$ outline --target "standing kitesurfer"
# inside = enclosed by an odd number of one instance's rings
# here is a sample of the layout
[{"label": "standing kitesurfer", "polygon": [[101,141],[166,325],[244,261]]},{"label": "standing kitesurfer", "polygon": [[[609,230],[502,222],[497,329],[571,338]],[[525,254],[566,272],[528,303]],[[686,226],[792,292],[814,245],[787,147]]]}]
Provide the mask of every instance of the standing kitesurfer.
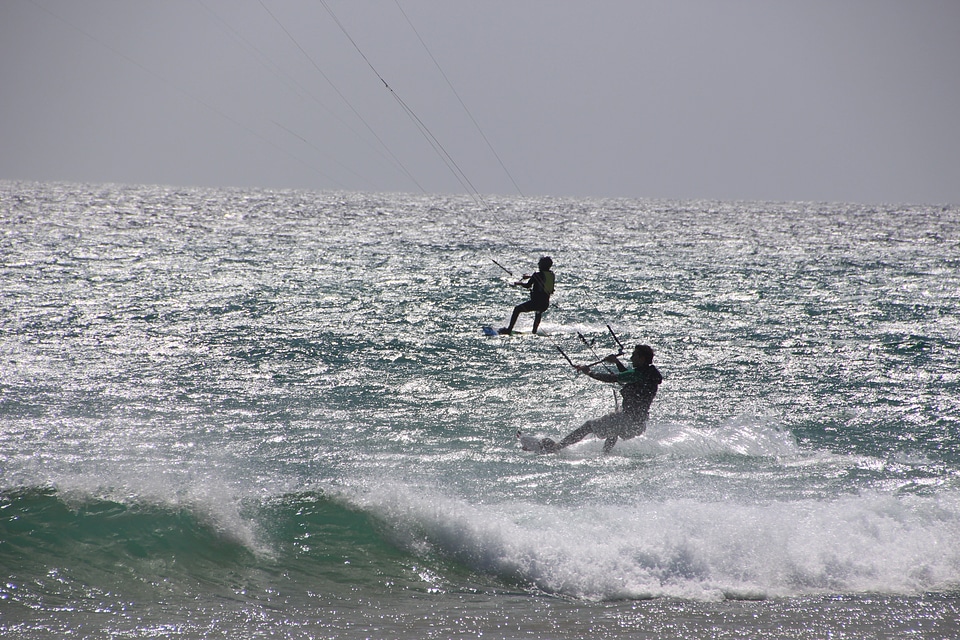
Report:
[{"label": "standing kitesurfer", "polygon": [[499,330],[500,334],[511,335],[520,313],[525,312],[535,312],[532,332],[536,334],[543,315],[550,303],[550,297],[554,291],[555,276],[551,269],[553,262],[549,256],[540,257],[538,264],[539,271],[531,275],[523,275],[520,281],[513,283],[513,286],[520,286],[530,289],[530,299],[514,308],[509,326]]},{"label": "standing kitesurfer", "polygon": [[653,349],[647,345],[637,345],[630,358],[633,368],[629,369],[621,363],[616,355],[607,356],[602,362],[609,362],[617,365],[618,373],[591,372],[590,365],[575,366],[577,370],[601,382],[613,382],[621,384],[622,410],[614,412],[597,419],[588,421],[557,443],[547,437],[540,441],[541,450],[549,453],[556,452],[581,440],[592,433],[597,437],[604,438],[603,452],[608,453],[616,443],[618,438],[629,439],[642,434],[645,430],[651,404],[663,379],[659,371],[652,363],[654,355]]}]

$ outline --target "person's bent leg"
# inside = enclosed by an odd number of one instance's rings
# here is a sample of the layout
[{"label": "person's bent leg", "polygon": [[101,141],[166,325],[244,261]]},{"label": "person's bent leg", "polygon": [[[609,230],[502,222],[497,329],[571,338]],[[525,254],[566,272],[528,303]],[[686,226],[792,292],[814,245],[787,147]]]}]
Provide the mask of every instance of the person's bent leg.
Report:
[{"label": "person's bent leg", "polygon": [[580,427],[566,436],[558,443],[552,441],[548,442],[542,441],[541,446],[548,452],[556,452],[582,440],[591,433],[606,439],[603,452],[607,452],[613,447],[617,440],[617,435],[620,430],[624,414],[615,412],[594,420],[587,421]]},{"label": "person's bent leg", "polygon": [[543,438],[540,442],[541,447],[544,452],[551,453],[557,452],[564,448],[581,440],[592,432],[592,426],[591,421],[589,421],[565,437],[558,443],[549,438]]},{"label": "person's bent leg", "polygon": [[533,323],[532,333],[536,334],[542,318],[543,312],[541,311],[536,311]]},{"label": "person's bent leg", "polygon": [[510,322],[504,333],[508,334],[512,333],[512,332],[520,314],[524,310],[522,305],[517,305],[513,310]]},{"label": "person's bent leg", "polygon": [[583,425],[563,438],[557,445],[558,450],[581,441],[589,434],[593,433],[593,426],[592,421],[588,421]]}]

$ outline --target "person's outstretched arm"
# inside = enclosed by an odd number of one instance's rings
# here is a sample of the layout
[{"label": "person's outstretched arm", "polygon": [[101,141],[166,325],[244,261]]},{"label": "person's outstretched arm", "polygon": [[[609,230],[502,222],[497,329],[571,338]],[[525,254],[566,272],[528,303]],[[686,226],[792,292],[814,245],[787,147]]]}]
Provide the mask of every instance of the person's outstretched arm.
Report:
[{"label": "person's outstretched arm", "polygon": [[612,363],[616,365],[617,369],[621,372],[626,371],[627,367],[620,361],[617,355],[612,354],[603,359],[604,361]]},{"label": "person's outstretched arm", "polygon": [[589,365],[580,365],[575,368],[581,372],[596,380],[604,382],[618,382],[618,377],[616,374],[591,371]]}]

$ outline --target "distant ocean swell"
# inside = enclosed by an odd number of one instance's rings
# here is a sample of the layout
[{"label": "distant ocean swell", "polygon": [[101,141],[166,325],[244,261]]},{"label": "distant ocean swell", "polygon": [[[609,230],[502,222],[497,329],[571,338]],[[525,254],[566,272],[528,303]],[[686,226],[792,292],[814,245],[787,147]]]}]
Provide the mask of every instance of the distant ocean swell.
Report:
[{"label": "distant ocean swell", "polygon": [[711,600],[721,598],[748,599],[836,592],[918,593],[956,590],[960,553],[960,492],[946,492],[936,497],[876,494],[794,502],[706,503],[684,499],[628,505],[584,505],[576,511],[530,502],[476,505],[391,482],[358,493],[303,492],[240,507],[238,517],[228,522],[200,504],[163,504],[62,494],[55,489],[35,487],[4,491],[0,497],[0,568],[8,578],[0,590],[0,599],[16,601],[26,591],[63,597],[100,588],[128,597],[168,587],[189,592],[191,584],[232,593],[242,584],[249,590],[334,590],[347,583],[373,590],[443,591],[472,581],[490,589],[516,589],[596,600],[668,596]]}]

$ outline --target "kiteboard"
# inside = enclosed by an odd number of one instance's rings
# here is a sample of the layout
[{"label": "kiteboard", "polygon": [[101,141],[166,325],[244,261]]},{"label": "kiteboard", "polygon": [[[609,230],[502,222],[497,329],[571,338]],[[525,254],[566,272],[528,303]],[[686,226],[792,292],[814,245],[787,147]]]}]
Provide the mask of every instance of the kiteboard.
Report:
[{"label": "kiteboard", "polygon": [[520,444],[522,450],[539,453],[550,453],[552,446],[556,444],[551,438],[541,438],[534,436],[522,434],[518,429],[516,436]]},{"label": "kiteboard", "polygon": [[547,336],[548,334],[541,329],[535,334],[529,331],[513,330],[510,334],[502,333],[491,326],[483,326],[482,331],[484,336],[491,337],[503,336],[507,337],[511,335],[515,336],[522,335],[528,336],[531,335],[536,335]]}]

